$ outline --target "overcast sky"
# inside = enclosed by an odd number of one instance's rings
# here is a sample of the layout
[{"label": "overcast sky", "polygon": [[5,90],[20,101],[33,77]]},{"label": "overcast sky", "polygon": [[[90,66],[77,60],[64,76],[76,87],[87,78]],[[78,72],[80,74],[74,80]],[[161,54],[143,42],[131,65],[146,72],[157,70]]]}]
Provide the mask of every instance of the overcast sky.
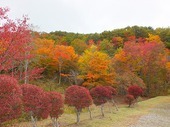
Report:
[{"label": "overcast sky", "polygon": [[34,25],[37,31],[43,31],[47,32],[56,31],[60,30],[69,32],[90,33],[98,32],[99,33],[105,30],[112,30],[116,28],[123,28],[123,27],[136,25],[143,26],[152,26],[153,28],[160,27],[166,27],[170,26],[170,0],[0,0],[0,7],[9,7],[10,11],[9,16],[12,18],[21,18],[23,14],[27,15],[30,19],[30,23]]}]

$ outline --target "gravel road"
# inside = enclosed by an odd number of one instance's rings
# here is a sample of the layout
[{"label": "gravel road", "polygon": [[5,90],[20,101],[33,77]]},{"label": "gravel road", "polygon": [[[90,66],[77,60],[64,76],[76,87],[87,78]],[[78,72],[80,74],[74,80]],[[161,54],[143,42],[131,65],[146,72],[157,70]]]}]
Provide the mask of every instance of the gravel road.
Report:
[{"label": "gravel road", "polygon": [[170,103],[168,104],[161,104],[155,108],[151,109],[149,113],[149,114],[143,116],[139,118],[139,120],[134,125],[128,126],[131,127],[170,127]]}]

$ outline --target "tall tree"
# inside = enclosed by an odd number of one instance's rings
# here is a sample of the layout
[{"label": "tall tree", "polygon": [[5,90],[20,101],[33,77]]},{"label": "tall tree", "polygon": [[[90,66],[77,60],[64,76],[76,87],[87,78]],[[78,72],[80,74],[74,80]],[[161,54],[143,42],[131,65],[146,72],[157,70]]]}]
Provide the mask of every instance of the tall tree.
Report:
[{"label": "tall tree", "polygon": [[[116,55],[115,54],[114,60],[115,62],[114,63],[118,65],[119,63],[119,68],[124,68],[122,69],[128,71],[130,71],[134,73],[140,77],[141,78],[142,78],[147,87],[147,91],[148,95],[153,96],[163,93],[167,89],[166,86],[165,82],[166,68],[165,69],[166,61],[166,57],[163,43],[162,42],[158,42],[160,43],[154,41],[150,42],[146,41],[148,42],[139,42],[137,43],[133,42],[129,42],[125,43],[123,50]],[[120,69],[118,70],[121,71]]]},{"label": "tall tree", "polygon": [[28,22],[28,18],[27,17],[23,17],[23,19],[19,19],[15,21],[11,20],[7,15],[8,9],[4,8],[0,8],[0,20],[1,24],[0,31],[0,73],[7,73],[11,74],[12,77],[15,77],[21,80],[25,80],[25,83],[27,83],[33,73],[35,74],[35,72],[38,73],[38,71],[35,71],[32,67],[32,70],[29,66],[30,60],[33,56],[30,52],[31,52],[32,46],[32,41],[31,32],[29,28]]},{"label": "tall tree", "polygon": [[79,61],[78,61],[81,72],[82,75],[87,82],[91,84],[91,85],[87,87],[91,87],[94,86],[100,83],[104,85],[104,84],[113,85],[114,81],[114,73],[111,69],[110,66],[110,62],[111,62],[107,54],[97,51],[97,46],[96,48],[93,44],[90,48],[91,49],[86,50],[84,54],[79,58]]}]

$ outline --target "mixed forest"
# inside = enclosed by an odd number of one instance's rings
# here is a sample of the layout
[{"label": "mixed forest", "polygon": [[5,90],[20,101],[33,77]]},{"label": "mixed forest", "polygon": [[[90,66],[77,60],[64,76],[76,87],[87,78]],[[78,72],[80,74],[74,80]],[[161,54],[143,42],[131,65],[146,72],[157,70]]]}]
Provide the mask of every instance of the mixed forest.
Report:
[{"label": "mixed forest", "polygon": [[109,101],[113,102],[113,96],[118,95],[125,95],[130,107],[133,100],[137,99],[140,96],[149,97],[153,97],[161,95],[167,95],[170,88],[170,28],[157,28],[138,26],[134,26],[98,33],[84,34],[68,32],[58,31],[48,33],[44,32],[38,32],[30,29],[27,16],[16,20],[10,19],[7,14],[9,10],[6,8],[0,8],[0,126],[9,121],[19,117],[24,113],[30,115],[34,126],[35,126],[35,122],[34,118],[41,119],[51,116],[54,126],[58,126],[56,119],[63,113],[63,107],[64,103],[70,106],[74,106],[76,108],[77,116],[77,122],[80,121],[79,116],[82,108],[89,107],[93,102],[96,106],[101,105],[102,114],[104,117],[103,108],[103,104]]}]

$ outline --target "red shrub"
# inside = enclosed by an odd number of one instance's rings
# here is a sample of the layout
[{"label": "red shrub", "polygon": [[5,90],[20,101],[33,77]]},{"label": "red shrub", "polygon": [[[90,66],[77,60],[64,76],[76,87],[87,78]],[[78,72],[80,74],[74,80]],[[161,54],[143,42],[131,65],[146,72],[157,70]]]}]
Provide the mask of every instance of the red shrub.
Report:
[{"label": "red shrub", "polygon": [[93,99],[93,101],[95,105],[99,105],[103,104],[107,102],[108,99],[109,101],[112,97],[112,93],[109,89],[104,86],[98,86],[96,87],[91,89],[90,92]]},{"label": "red shrub", "polygon": [[50,92],[48,93],[49,95],[51,105],[51,109],[50,114],[51,118],[57,118],[63,113],[64,101],[64,100],[61,94],[56,92]]},{"label": "red shrub", "polygon": [[71,86],[66,89],[65,96],[65,103],[69,105],[70,106],[72,106],[77,107],[75,108],[79,110],[86,107],[88,107],[92,104],[92,100],[89,90],[83,87],[75,85],[74,85],[72,86]]},{"label": "red shrub", "polygon": [[103,86],[106,88],[110,91],[111,91],[112,95],[113,96],[117,94],[117,93],[116,89],[110,86]]},{"label": "red shrub", "polygon": [[21,87],[23,91],[23,99],[24,111],[28,113],[31,113],[32,112],[34,117],[41,118],[47,118],[51,109],[51,106],[49,97],[46,92],[45,92],[40,88],[34,85],[26,84],[22,85]]},{"label": "red shrub", "polygon": [[125,102],[129,104],[129,108],[130,107],[135,99],[133,95],[128,94],[127,96],[126,94]]},{"label": "red shrub", "polygon": [[21,114],[21,109],[22,99],[21,101],[22,92],[18,84],[17,80],[9,76],[4,75],[0,75],[0,124],[6,121],[14,119],[20,116]]},{"label": "red shrub", "polygon": [[129,86],[128,89],[128,94],[133,95],[135,99],[136,99],[143,94],[143,89],[137,85],[131,85],[133,86]]}]

